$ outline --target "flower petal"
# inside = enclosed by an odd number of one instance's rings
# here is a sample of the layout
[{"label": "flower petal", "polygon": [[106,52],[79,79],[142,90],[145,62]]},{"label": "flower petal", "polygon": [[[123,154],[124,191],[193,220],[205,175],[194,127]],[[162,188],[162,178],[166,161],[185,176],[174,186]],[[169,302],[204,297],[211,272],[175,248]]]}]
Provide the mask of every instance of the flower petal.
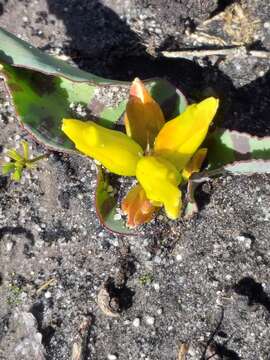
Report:
[{"label": "flower petal", "polygon": [[144,190],[140,184],[137,184],[129,191],[123,200],[121,206],[123,212],[128,216],[127,223],[128,227],[134,228],[138,226],[148,222],[152,220],[154,212],[157,210],[157,207],[153,206],[149,200],[147,199],[146,194]]},{"label": "flower petal", "polygon": [[133,82],[130,89],[130,95],[128,103],[126,108],[125,119],[125,123],[126,131],[127,135],[131,137],[145,149],[147,148],[147,145],[153,146],[155,138],[165,122],[164,116],[161,109],[159,105],[151,96],[148,91],[145,87],[142,81],[137,78]]},{"label": "flower petal", "polygon": [[137,163],[142,155],[143,151],[141,147],[137,143],[121,132],[105,128],[91,121],[85,122],[73,119],[63,119],[62,130],[75,144],[76,148],[83,153],[97,160],[110,171],[118,175],[133,176],[136,174],[136,169]]},{"label": "flower petal", "polygon": [[172,219],[176,219],[179,217],[181,208],[181,191],[177,188],[181,181],[181,175],[174,166],[174,165],[165,159],[155,156],[147,156],[140,159],[137,166],[136,175],[138,180],[144,189],[146,193],[147,198],[155,204],[160,204],[164,205],[167,216]]},{"label": "flower petal", "polygon": [[156,139],[154,148],[157,155],[160,155],[166,158],[174,164],[179,170],[183,169],[203,141],[207,134],[210,125],[216,113],[219,102],[216,98],[210,97],[197,104],[190,105],[183,113],[165,124],[159,133]]},{"label": "flower petal", "polygon": [[193,173],[198,172],[199,172],[204,161],[206,157],[207,153],[207,148],[202,148],[198,150],[197,151],[193,156],[186,166],[182,172],[183,179],[187,181]]}]

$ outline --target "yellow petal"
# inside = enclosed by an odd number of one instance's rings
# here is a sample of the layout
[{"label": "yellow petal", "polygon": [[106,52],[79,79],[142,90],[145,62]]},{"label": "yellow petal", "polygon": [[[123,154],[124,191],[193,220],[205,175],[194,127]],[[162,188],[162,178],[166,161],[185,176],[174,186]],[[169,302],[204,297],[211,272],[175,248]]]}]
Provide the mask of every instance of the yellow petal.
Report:
[{"label": "yellow petal", "polygon": [[202,148],[198,150],[197,151],[193,156],[186,166],[182,172],[182,175],[183,179],[187,181],[193,173],[198,172],[199,172],[204,161],[206,157],[207,153],[207,148]]},{"label": "yellow petal", "polygon": [[91,121],[85,122],[73,119],[63,119],[62,130],[75,144],[76,148],[83,153],[97,160],[110,171],[118,175],[133,176],[136,174],[136,169],[137,163],[142,155],[143,151],[141,147],[137,143],[121,132],[105,128]]},{"label": "yellow petal", "polygon": [[165,124],[159,133],[155,141],[155,145],[154,149],[156,154],[166,158],[170,161],[180,170],[184,168],[192,156],[199,147],[207,135],[208,129],[217,111],[219,102],[217,98],[210,97],[197,104],[189,105],[183,113]]},{"label": "yellow petal", "polygon": [[145,223],[150,222],[153,217],[154,212],[158,209],[147,199],[146,194],[144,190],[140,184],[137,184],[129,191],[123,200],[121,206],[122,210],[127,216],[127,225],[132,228],[134,228]]},{"label": "yellow petal", "polygon": [[155,138],[165,122],[164,116],[161,109],[159,105],[151,96],[148,91],[145,87],[142,81],[137,78],[133,82],[130,89],[130,95],[128,103],[126,109],[125,117],[124,122],[125,120],[126,131],[127,135],[131,137],[145,149],[149,143],[152,148]]},{"label": "yellow petal", "polygon": [[155,204],[160,204],[164,205],[167,216],[172,219],[176,219],[180,216],[181,204],[181,193],[178,187],[181,181],[181,175],[169,161],[160,157],[152,156],[147,156],[140,159],[137,166],[136,175],[138,180],[144,189],[146,193],[147,198]]}]

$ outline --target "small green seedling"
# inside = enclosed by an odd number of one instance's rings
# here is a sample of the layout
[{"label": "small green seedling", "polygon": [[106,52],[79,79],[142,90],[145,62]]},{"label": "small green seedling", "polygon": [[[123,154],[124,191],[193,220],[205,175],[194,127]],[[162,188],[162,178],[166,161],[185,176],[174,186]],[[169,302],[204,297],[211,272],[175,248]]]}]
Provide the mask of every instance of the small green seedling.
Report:
[{"label": "small green seedling", "polygon": [[153,282],[154,278],[152,274],[148,273],[143,275],[142,274],[139,278],[139,281],[141,285],[145,286],[151,284]]},{"label": "small green seedling", "polygon": [[8,150],[7,155],[10,161],[7,162],[3,164],[2,169],[2,174],[4,175],[11,174],[11,179],[18,182],[21,180],[22,174],[25,169],[30,169],[34,167],[38,161],[42,160],[48,156],[48,154],[41,155],[37,157],[33,158],[29,158],[29,145],[26,141],[22,140],[21,144],[23,151],[23,153],[18,152],[15,148]]}]

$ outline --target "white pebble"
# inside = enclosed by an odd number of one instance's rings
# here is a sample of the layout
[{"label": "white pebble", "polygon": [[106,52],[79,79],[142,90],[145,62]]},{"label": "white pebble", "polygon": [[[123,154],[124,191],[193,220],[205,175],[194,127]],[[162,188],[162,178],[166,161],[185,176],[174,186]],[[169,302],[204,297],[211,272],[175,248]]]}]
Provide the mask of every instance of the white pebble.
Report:
[{"label": "white pebble", "polygon": [[161,308],[157,310],[157,314],[160,315],[162,315],[163,311],[163,309]]},{"label": "white pebble", "polygon": [[163,261],[162,260],[159,256],[155,256],[154,258],[154,262],[157,264],[159,264]]},{"label": "white pebble", "polygon": [[250,249],[250,248],[252,244],[252,240],[250,238],[243,236],[239,235],[241,236],[237,236],[236,239],[241,243],[248,249]]},{"label": "white pebble", "polygon": [[107,358],[109,359],[107,360],[117,360],[118,357],[116,355],[112,354],[108,354]]},{"label": "white pebble", "polygon": [[153,326],[155,322],[155,318],[151,316],[147,316],[146,318],[146,322],[148,325]]},{"label": "white pebble", "polygon": [[140,326],[140,319],[139,318],[135,318],[133,321],[133,326],[137,328],[138,327]]},{"label": "white pebble", "polygon": [[52,295],[50,291],[46,291],[44,295],[46,299],[52,298],[51,297]]},{"label": "white pebble", "polygon": [[159,291],[160,287],[159,283],[153,283],[153,286],[156,291]]},{"label": "white pebble", "polygon": [[10,252],[11,251],[13,247],[13,243],[11,242],[7,242],[6,247],[7,252]]},{"label": "white pebble", "polygon": [[183,258],[182,254],[177,254],[176,256],[176,260],[180,262],[180,260],[181,262]]}]

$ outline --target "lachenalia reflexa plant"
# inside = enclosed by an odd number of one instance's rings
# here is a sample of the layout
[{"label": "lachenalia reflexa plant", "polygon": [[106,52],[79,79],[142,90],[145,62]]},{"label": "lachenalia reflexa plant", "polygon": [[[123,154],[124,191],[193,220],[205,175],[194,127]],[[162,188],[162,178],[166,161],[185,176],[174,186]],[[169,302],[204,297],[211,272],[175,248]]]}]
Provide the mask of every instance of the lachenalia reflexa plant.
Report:
[{"label": "lachenalia reflexa plant", "polygon": [[[184,94],[166,80],[157,78],[146,81],[135,80],[132,84],[102,78],[76,68],[61,60],[44,53],[4,30],[0,28],[0,74],[4,79],[21,124],[36,141],[46,146],[49,150],[70,153],[78,152],[99,161],[97,168],[98,179],[95,200],[98,215],[102,223],[110,230],[124,234],[135,234],[133,228],[149,221],[163,208],[169,218],[176,220],[182,215],[186,217],[192,216],[198,210],[195,199],[195,192],[197,185],[216,176],[225,174],[240,175],[248,175],[256,173],[270,173],[270,137],[259,138],[245,133],[218,128],[212,129],[211,124],[218,107],[218,99],[210,97],[197,104],[188,105]],[[117,210],[120,206],[111,190],[110,179],[110,172],[122,176],[135,177],[137,182],[121,200],[122,211],[127,217],[118,216]],[[84,110],[74,114],[74,108]],[[19,168],[25,171],[27,165]]]},{"label": "lachenalia reflexa plant", "polygon": [[151,220],[153,215],[159,208],[164,206],[167,215],[170,219],[177,220],[181,214],[182,205],[180,185],[187,182],[192,173],[198,172],[207,152],[205,148],[199,149],[206,136],[210,125],[218,108],[218,100],[211,97],[199,103],[188,106],[184,112],[173,119],[167,122],[159,105],[151,96],[140,79],[135,79],[131,86],[130,95],[125,114],[125,121],[126,135],[122,132],[105,128],[92,121],[84,121],[73,119],[63,119],[62,131],[74,142],[77,150],[99,162],[112,173],[122,176],[136,176],[138,182],[129,192],[122,202],[122,211],[128,215],[127,226],[135,227]]}]

